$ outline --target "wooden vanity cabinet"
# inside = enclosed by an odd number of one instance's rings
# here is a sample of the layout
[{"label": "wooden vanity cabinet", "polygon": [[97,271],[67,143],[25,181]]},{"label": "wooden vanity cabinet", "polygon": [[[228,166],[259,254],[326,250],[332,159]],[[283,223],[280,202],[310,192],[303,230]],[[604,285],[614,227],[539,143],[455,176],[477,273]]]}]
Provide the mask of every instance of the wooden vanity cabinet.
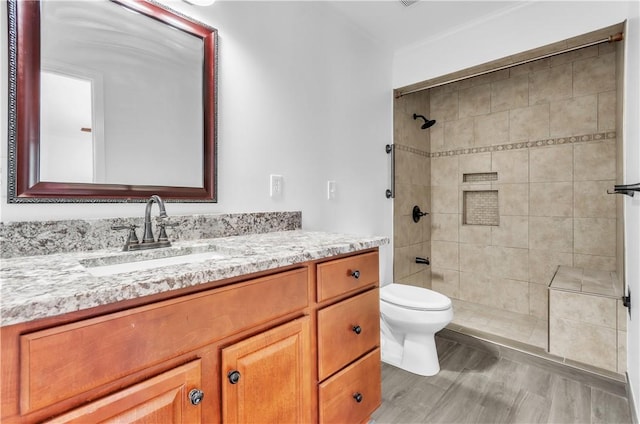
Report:
[{"label": "wooden vanity cabinet", "polygon": [[2,374],[2,423],[77,423],[100,422],[167,423],[236,423],[253,422],[268,423],[363,422],[380,403],[378,279],[378,252],[372,250],[339,258],[307,263],[244,280],[222,281],[203,291],[160,299],[148,304],[128,304],[122,311],[108,305],[105,313],[85,312],[2,328],[1,364]]}]

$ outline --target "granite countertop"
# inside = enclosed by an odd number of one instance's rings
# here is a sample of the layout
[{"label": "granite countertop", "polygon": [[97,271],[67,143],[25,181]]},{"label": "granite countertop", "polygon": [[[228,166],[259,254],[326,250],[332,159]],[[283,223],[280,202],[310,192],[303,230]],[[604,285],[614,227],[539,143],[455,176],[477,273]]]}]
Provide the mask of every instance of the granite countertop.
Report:
[{"label": "granite countertop", "polygon": [[[1,297],[0,309],[2,326],[10,325],[64,314],[103,305],[198,285],[204,283],[278,268],[304,262],[381,246],[389,242],[387,237],[363,236],[294,230],[238,236],[175,242],[170,248],[133,252],[123,252],[112,249],[87,252],[54,254],[3,259],[0,267]],[[215,251],[221,256],[209,261],[165,266],[105,276],[94,276],[86,267],[127,261],[126,256],[137,255],[142,259],[153,259],[178,253],[196,253],[200,251]]]}]

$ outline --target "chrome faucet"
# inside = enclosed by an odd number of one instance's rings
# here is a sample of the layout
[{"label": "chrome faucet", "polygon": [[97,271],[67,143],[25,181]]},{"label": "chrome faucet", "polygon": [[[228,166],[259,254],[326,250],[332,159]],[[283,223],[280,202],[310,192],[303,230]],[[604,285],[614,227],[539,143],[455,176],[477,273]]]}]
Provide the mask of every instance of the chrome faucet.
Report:
[{"label": "chrome faucet", "polygon": [[[123,249],[124,251],[143,250],[172,246],[166,234],[166,227],[171,226],[176,226],[178,223],[170,224],[163,221],[168,217],[163,200],[157,195],[152,195],[147,202],[145,210],[144,223],[144,235],[142,240],[138,241],[135,229],[138,226],[132,225],[113,226],[112,229],[117,230],[129,230],[129,235]],[[154,202],[158,204],[159,210],[159,226],[160,230],[157,240],[154,238],[151,221],[151,210]]]},{"label": "chrome faucet", "polygon": [[159,210],[159,218],[163,219],[168,218],[163,200],[157,195],[152,195],[147,202],[145,210],[144,229],[142,243],[151,243],[156,241],[154,238],[151,225],[151,209],[154,202],[158,204]]}]

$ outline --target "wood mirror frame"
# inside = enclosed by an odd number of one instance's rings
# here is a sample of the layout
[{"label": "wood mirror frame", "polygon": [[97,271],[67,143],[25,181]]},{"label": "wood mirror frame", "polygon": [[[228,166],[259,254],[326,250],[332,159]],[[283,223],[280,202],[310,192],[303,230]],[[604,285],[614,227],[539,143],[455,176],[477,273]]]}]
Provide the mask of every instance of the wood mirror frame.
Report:
[{"label": "wood mirror frame", "polygon": [[183,187],[140,185],[75,183],[39,181],[40,109],[40,1],[9,0],[7,4],[9,37],[9,70],[8,197],[8,203],[58,203],[81,202],[128,202],[143,201],[155,193],[168,201],[191,202],[217,202],[216,182],[217,102],[216,90],[217,64],[217,30],[151,2],[135,0],[110,0],[117,4],[164,23],[201,39],[204,47],[203,88],[204,133],[203,146],[203,187]]}]

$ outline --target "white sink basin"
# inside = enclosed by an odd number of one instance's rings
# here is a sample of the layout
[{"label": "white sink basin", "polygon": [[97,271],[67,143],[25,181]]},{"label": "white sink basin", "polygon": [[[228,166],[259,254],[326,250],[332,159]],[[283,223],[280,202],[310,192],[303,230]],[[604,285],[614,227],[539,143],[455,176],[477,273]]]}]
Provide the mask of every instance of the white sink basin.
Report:
[{"label": "white sink basin", "polygon": [[217,252],[208,251],[203,252],[164,257],[155,259],[139,260],[114,264],[90,266],[85,264],[85,269],[91,274],[95,276],[106,276],[163,267],[167,266],[187,264],[202,262],[224,258],[227,255]]}]

